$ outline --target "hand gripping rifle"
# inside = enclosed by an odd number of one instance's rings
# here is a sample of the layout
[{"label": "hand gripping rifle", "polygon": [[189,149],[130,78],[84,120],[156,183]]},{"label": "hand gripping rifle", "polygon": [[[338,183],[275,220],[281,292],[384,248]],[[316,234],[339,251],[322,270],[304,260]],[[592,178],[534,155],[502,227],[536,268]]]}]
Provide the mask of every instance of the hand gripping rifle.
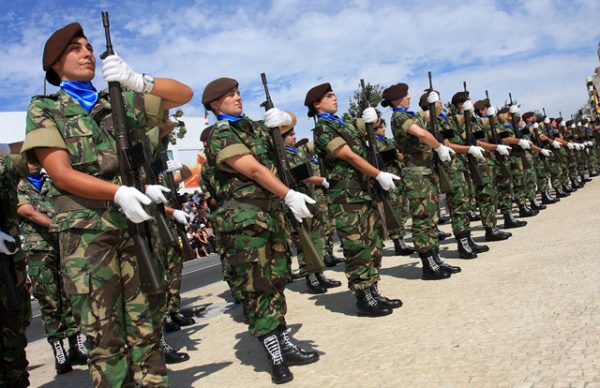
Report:
[{"label": "hand gripping rifle", "polygon": [[[540,138],[538,131],[541,127],[539,125],[537,129],[532,126],[531,130],[531,134],[535,145],[543,149],[547,149]],[[545,170],[547,174],[551,174],[551,170],[550,165],[548,159],[549,158],[545,156],[540,152],[538,156],[542,162],[544,169]],[[545,108],[544,110],[544,117],[545,115]]]},{"label": "hand gripping rifle", "polygon": [[[19,300],[16,284],[15,273],[13,263],[12,255],[8,255],[0,252],[0,272],[1,276],[0,278],[5,289],[8,310],[12,312],[20,311],[23,307],[23,301]],[[6,217],[10,210],[5,208],[9,202],[6,198],[2,198],[0,221],[0,230],[7,232],[9,231],[8,224]],[[19,247],[12,243],[5,242],[9,251],[15,251]],[[18,244],[18,238],[16,240]]]},{"label": "hand gripping rifle", "polygon": [[[498,162],[498,165],[500,169],[501,175],[506,178],[511,176],[511,171],[509,165],[508,156],[501,155],[495,152],[496,158]],[[494,116],[489,117],[490,130],[492,135],[492,140],[496,145],[501,144],[501,142],[497,133],[496,128],[497,119],[496,115],[492,115]],[[486,98],[491,107],[488,90],[485,90]]]},{"label": "hand gripping rifle", "polygon": [[[440,180],[440,191],[443,193],[448,193],[452,192],[452,185],[445,164],[441,160],[436,152],[432,149],[435,166]],[[429,103],[429,130],[440,144],[444,144],[444,140],[438,129],[437,122],[437,114],[436,103]],[[428,70],[429,88],[424,91],[431,93],[434,90],[432,84],[432,72]]]},{"label": "hand gripping rifle", "polygon": [[[306,222],[298,222],[293,214],[289,214],[289,218],[295,231],[299,237],[301,249],[304,256],[308,272],[315,270],[320,270],[324,265],[322,254],[318,252],[312,240],[311,235]],[[285,145],[278,127],[269,128],[274,144],[276,157],[276,163],[278,175],[282,182],[288,187],[296,191],[300,191],[298,183],[293,177],[285,151]],[[274,107],[268,88],[267,81],[265,73],[261,73],[261,77],[265,93],[266,99],[261,105],[267,111]]]},{"label": "hand gripping rifle", "polygon": [[[391,205],[389,199],[389,193],[381,188],[379,184],[375,184],[375,193],[377,198],[381,203],[384,209],[380,209],[380,213],[384,220],[384,224],[387,229],[401,228],[402,223],[398,218]],[[375,134],[373,123],[365,123],[368,143],[368,150],[369,160],[374,167],[383,172],[383,163],[380,154],[377,150]],[[369,101],[365,85],[364,79],[360,79],[360,83],[362,91],[362,108],[363,110],[369,107]]]},{"label": "hand gripping rifle", "polygon": [[[109,95],[111,103],[113,124],[117,143],[117,149],[121,180],[124,185],[131,186],[143,191],[139,177],[136,170],[144,156],[139,147],[133,148],[129,136],[129,131],[126,126],[126,115],[121,86],[118,82],[109,82]],[[164,292],[157,264],[151,253],[150,226],[147,222],[136,224],[127,219],[129,233],[133,239],[135,244],[137,265],[140,272],[140,281],[142,289],[149,294],[156,294]],[[111,39],[108,12],[102,12],[102,18],[106,39],[106,50],[100,57],[104,58],[114,54]]]},{"label": "hand gripping rifle", "polygon": [[[517,139],[521,139],[522,135],[518,127],[517,115],[510,112],[511,116],[511,122],[515,136]],[[530,168],[532,167],[527,158],[525,150],[522,150],[525,152],[519,152],[520,157],[522,161],[523,167],[525,169]],[[511,107],[513,104],[512,96],[510,92],[509,93],[509,103]]]},{"label": "hand gripping rifle", "polygon": [[[555,159],[558,163],[562,164],[563,162],[562,156],[560,152],[560,149],[557,149],[553,150],[553,155]],[[551,127],[547,127],[549,128],[546,128],[546,136],[550,138],[550,139],[554,141],[555,140],[554,135],[555,134],[550,134]],[[542,108],[543,110],[544,118],[548,117],[547,116],[545,109],[546,108]],[[558,133],[558,128],[557,131]]]},{"label": "hand gripping rifle", "polygon": [[[469,170],[469,174],[473,182],[476,187],[481,187],[484,185],[482,177],[476,161],[474,156],[470,154],[466,154],[467,158]],[[472,111],[464,111],[464,120],[466,141],[469,146],[476,146],[477,144],[475,138],[473,137],[471,125],[472,125]],[[467,98],[469,94],[467,90],[466,81],[463,81],[463,84],[465,96]]]}]

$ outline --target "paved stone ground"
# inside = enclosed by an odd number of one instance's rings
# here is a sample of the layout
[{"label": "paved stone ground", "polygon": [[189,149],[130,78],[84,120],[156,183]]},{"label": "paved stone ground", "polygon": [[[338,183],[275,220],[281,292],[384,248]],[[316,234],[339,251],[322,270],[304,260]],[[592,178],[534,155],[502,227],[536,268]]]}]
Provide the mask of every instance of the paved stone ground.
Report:
[{"label": "paved stone ground", "polygon": [[[318,296],[304,293],[304,283],[299,281],[291,285],[288,294],[288,323],[295,338],[304,346],[321,352],[321,360],[316,364],[291,368],[296,378],[287,386],[336,387],[347,385],[365,387],[436,386],[555,386],[559,387],[578,386],[600,387],[600,210],[600,179],[596,178],[583,189],[530,219],[527,227],[513,230],[513,237],[505,242],[490,243],[491,251],[469,261],[457,259],[455,241],[442,242],[442,253],[452,265],[461,265],[464,271],[445,281],[420,281],[420,262],[417,257],[395,257],[389,243],[386,248],[380,288],[385,295],[402,298],[404,306],[389,316],[380,318],[359,318],[354,315],[354,298],[344,286]],[[186,303],[196,305],[210,303],[207,313],[198,323],[168,337],[169,342],[189,352],[192,360],[169,367],[173,387],[271,387],[266,360],[256,340],[247,334],[240,308],[232,304],[224,282],[184,294]],[[50,348],[42,339],[28,346],[32,386],[41,387],[89,386],[89,377],[84,366],[64,376],[55,377]],[[328,276],[345,281],[341,268],[328,272]],[[482,241],[482,230],[478,223],[473,223],[476,240]],[[449,224],[442,228],[449,232]]]}]

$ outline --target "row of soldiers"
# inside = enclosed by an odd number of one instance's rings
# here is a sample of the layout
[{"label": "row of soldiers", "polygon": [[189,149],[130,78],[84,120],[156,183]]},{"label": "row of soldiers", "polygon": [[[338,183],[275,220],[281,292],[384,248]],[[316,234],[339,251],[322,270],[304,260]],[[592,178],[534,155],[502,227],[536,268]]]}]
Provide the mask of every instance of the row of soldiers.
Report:
[{"label": "row of soldiers", "polygon": [[[401,300],[384,296],[379,285],[384,237],[392,237],[401,251],[411,252],[401,241],[408,212],[391,228],[381,220],[391,218],[378,204],[390,192],[397,214],[410,210],[414,248],[423,261],[423,280],[447,279],[462,269],[445,263],[440,256],[438,234],[440,176],[444,170],[450,178],[444,187],[461,258],[474,258],[489,248],[472,241],[469,219],[473,195],[479,203],[488,241],[503,240],[511,235],[495,227],[496,208],[505,214],[505,228],[521,225],[511,214],[513,192],[522,216],[532,211],[518,190],[525,186],[524,169],[511,168],[510,176],[501,174],[502,160],[490,155],[506,156],[520,148],[525,150],[537,147],[508,125],[506,111],[496,112],[485,100],[473,122],[480,128],[476,145],[463,137],[460,119],[476,108],[466,94],[456,102],[457,113],[444,117],[438,92],[431,90],[419,99],[424,112],[412,113],[407,84],[396,84],[383,91],[382,106],[393,108],[391,125],[394,141],[385,140],[383,123],[374,108],[366,108],[360,119],[346,121],[337,117],[337,98],[328,82],[309,89],[304,100],[310,116],[315,118],[313,163],[321,163],[321,175],[305,173],[288,179],[285,165],[296,164],[293,115],[270,106],[261,122],[245,117],[237,80],[222,77],[209,83],[202,93],[202,104],[219,119],[204,136],[207,158],[202,182],[215,201],[214,225],[225,277],[236,299],[242,304],[250,334],[258,338],[270,364],[273,383],[284,383],[294,378],[288,366],[309,364],[319,359],[319,353],[301,349],[287,332],[285,290],[289,275],[290,250],[289,223],[300,233],[310,223],[317,261],[300,258],[311,291],[318,292],[341,285],[323,275],[326,238],[319,242],[319,218],[331,220],[342,244],[348,288],[355,294],[357,315],[376,317],[390,314],[402,305]],[[20,153],[31,167],[43,167],[51,179],[45,178],[53,209],[48,230],[57,234],[60,263],[60,279],[69,304],[75,330],[86,338],[87,362],[94,386],[169,386],[162,338],[163,316],[172,309],[174,274],[180,273],[181,252],[164,235],[158,220],[166,214],[182,225],[189,221],[172,198],[170,208],[165,196],[172,192],[158,180],[150,179],[151,169],[138,174],[143,185],[126,185],[119,167],[136,161],[122,156],[115,119],[120,108],[125,110],[124,119],[139,145],[149,144],[148,158],[159,162],[172,127],[163,112],[192,100],[191,88],[175,80],[137,73],[118,55],[103,56],[102,76],[112,86],[121,85],[123,106],[116,106],[117,96],[94,88],[96,57],[79,23],[72,23],[54,32],[46,43],[42,61],[47,80],[60,88],[56,94],[34,97],[28,109],[25,144],[9,153]],[[12,276],[15,294],[10,296],[9,280],[2,282],[2,385],[27,386],[24,331],[31,314],[25,284],[25,261],[20,248],[6,246],[18,243],[18,225],[15,157],[0,158],[5,222],[2,227],[2,262],[10,265],[1,272]],[[488,166],[487,183],[469,191],[466,163],[461,154],[474,156],[482,172]],[[149,284],[149,273],[140,260],[144,246],[135,238],[141,227],[152,258],[158,265],[158,285]],[[365,135],[377,128],[381,150],[394,149],[380,156],[384,163],[368,158]],[[587,156],[595,143],[558,136],[554,141],[570,149],[585,147]],[[579,171],[561,184],[561,190],[570,190],[588,178]],[[318,202],[302,191],[312,186],[320,187],[320,212],[312,207]],[[35,189],[42,178],[25,170],[22,174]],[[427,122],[438,122],[444,140],[427,130]],[[582,168],[596,170],[588,158]],[[515,106],[507,111],[516,118]],[[522,166],[522,158],[513,165]],[[78,341],[71,348],[80,349]]]}]

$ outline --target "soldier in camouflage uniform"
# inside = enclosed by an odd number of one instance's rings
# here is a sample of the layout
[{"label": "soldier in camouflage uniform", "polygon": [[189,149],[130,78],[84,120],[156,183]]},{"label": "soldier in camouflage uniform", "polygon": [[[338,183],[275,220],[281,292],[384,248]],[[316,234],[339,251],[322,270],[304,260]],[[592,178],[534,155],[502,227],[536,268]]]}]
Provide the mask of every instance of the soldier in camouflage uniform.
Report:
[{"label": "soldier in camouflage uniform", "polygon": [[443,263],[439,255],[439,245],[437,229],[438,217],[438,201],[439,197],[438,178],[434,170],[434,166],[432,149],[436,151],[442,163],[450,161],[453,151],[436,140],[432,134],[425,129],[427,120],[425,112],[415,113],[409,110],[411,97],[408,92],[408,84],[398,83],[383,90],[381,106],[392,108],[391,128],[398,151],[404,156],[403,180],[406,187],[406,191],[412,218],[412,230],[414,246],[420,257],[423,265],[422,272],[422,278],[426,280],[447,279],[454,273],[459,272],[460,268]]},{"label": "soldier in camouflage uniform", "polygon": [[[550,157],[546,159],[550,169],[550,173],[545,176],[548,177],[537,184],[546,190],[541,191],[542,199],[542,204],[551,204],[559,201],[561,197],[558,194],[559,189],[561,189],[560,180],[560,166],[558,162],[560,155],[557,155],[561,146],[559,142],[555,141],[552,135],[552,131],[551,122],[554,120],[547,117],[541,117],[538,121],[539,128],[535,131],[540,144],[544,146],[544,148],[551,149],[552,153]],[[548,184],[555,189],[557,196],[553,197],[550,193]]]},{"label": "soldier in camouflage uniform", "polygon": [[[40,172],[41,168],[37,165],[28,164],[29,176],[20,180],[17,187],[18,193],[18,203],[17,214],[23,218],[21,225],[21,231],[24,237],[23,249],[26,255],[29,275],[32,283],[33,295],[38,299],[41,311],[41,319],[47,339],[51,346],[55,357],[55,368],[58,375],[72,371],[72,364],[85,365],[87,361],[86,350],[71,311],[71,306],[62,286],[57,235],[48,231],[54,211],[47,195],[51,184],[50,179]],[[68,358],[63,345],[63,340],[67,337],[69,341],[69,347]]]},{"label": "soldier in camouflage uniform", "polygon": [[[312,168],[308,156],[302,148],[296,148],[296,137],[294,127],[296,124],[296,116],[291,112],[287,112],[290,116],[292,121],[290,125],[279,127],[284,143],[287,161],[293,176],[292,177],[298,183],[300,191],[316,199],[317,201],[317,209],[310,223],[311,238],[317,251],[322,257],[325,252],[325,226],[322,221],[324,217],[318,213],[323,207],[323,202],[319,203],[314,194],[317,187],[329,188],[329,184],[326,179],[320,176],[312,174]],[[294,233],[292,241],[296,247],[298,262],[301,276],[305,277],[307,286],[309,291],[316,294],[325,293],[328,288],[333,288],[341,286],[341,282],[333,279],[326,278],[323,273],[325,266],[324,261],[307,265],[304,254],[302,251],[298,236]]]},{"label": "soldier in camouflage uniform", "polygon": [[[358,316],[381,316],[391,314],[393,309],[402,306],[401,300],[387,298],[379,293],[377,286],[382,255],[382,231],[374,201],[370,193],[371,177],[375,178],[380,186],[387,191],[396,188],[393,179],[401,179],[392,174],[378,170],[366,160],[366,147],[355,123],[344,121],[334,115],[337,111],[337,99],[329,83],[324,83],[311,88],[307,93],[304,103],[308,110],[308,117],[318,117],[314,131],[314,142],[315,152],[325,165],[326,179],[331,183],[328,192],[331,202],[331,214],[344,251],[345,263],[345,273],[348,280],[348,287],[355,293]],[[369,108],[366,123],[374,123],[378,117],[374,108]]]},{"label": "soldier in camouflage uniform", "polygon": [[[25,256],[19,245],[19,236],[20,232],[18,226],[19,219],[16,213],[17,199],[17,183],[21,176],[27,176],[27,167],[20,157],[15,155],[4,155],[0,152],[0,260],[4,261],[0,265],[0,387],[22,388],[29,386],[29,374],[27,370],[28,362],[26,358],[25,349],[27,342],[25,332],[31,321],[31,307],[26,282],[27,277]],[[6,277],[11,277],[14,281],[15,288],[12,292],[7,289]],[[11,294],[16,297],[16,301],[9,299]],[[19,151],[11,147],[13,153]]]},{"label": "soldier in camouflage uniform", "polygon": [[268,129],[291,124],[290,115],[275,108],[266,112],[264,124],[251,120],[242,114],[243,109],[237,81],[230,78],[220,78],[209,83],[203,91],[202,102],[205,108],[213,112],[218,120],[209,133],[206,151],[207,165],[214,169],[214,193],[218,195],[219,206],[213,215],[219,253],[228,266],[230,285],[234,294],[240,294],[251,335],[256,336],[266,351],[271,368],[272,382],[283,383],[294,379],[287,365],[300,365],[316,362],[320,358],[317,352],[305,352],[292,343],[286,329],[285,313],[287,309],[284,291],[288,276],[288,261],[290,253],[285,225],[284,204],[288,207],[299,222],[312,216],[305,204],[314,202],[310,197],[288,188],[276,177],[276,150]]},{"label": "soldier in camouflage uniform", "polygon": [[[408,209],[408,203],[406,195],[406,188],[404,184],[399,184],[397,187],[389,192],[389,199],[393,209],[399,220],[401,225],[395,228],[391,228],[387,230],[389,237],[393,242],[396,255],[408,256],[416,252],[413,248],[407,245],[403,238],[406,234],[405,224],[409,216]],[[398,152],[393,140],[385,137],[385,120],[379,119],[374,125],[376,145],[377,151],[382,155],[390,155],[382,158],[387,171],[392,173],[398,176],[402,176],[403,162],[403,156]]]},{"label": "soldier in camouflage uniform", "polygon": [[[547,162],[553,152],[545,148],[545,142],[542,144],[539,134],[539,124],[536,119],[535,113],[530,111],[523,114],[522,118],[524,126],[521,130],[523,138],[531,142],[531,149],[526,152],[531,167],[527,184],[527,190],[531,208],[538,211],[546,208],[544,203],[538,203],[536,199],[537,192],[546,193],[548,188],[550,176],[550,171],[545,170],[544,157]],[[542,200],[544,198],[542,193]],[[551,200],[549,197],[547,200]]]},{"label": "soldier in camouflage uniform", "polygon": [[[158,347],[160,337],[161,309],[165,294],[151,295],[142,290],[137,266],[135,245],[127,229],[127,220],[138,223],[151,219],[142,206],[165,200],[161,187],[150,185],[146,188],[147,197],[135,188],[121,185],[112,116],[112,108],[106,91],[97,92],[90,81],[95,77],[95,55],[79,23],[72,23],[53,33],[46,43],[42,60],[47,80],[61,89],[54,95],[33,97],[27,113],[27,135],[23,150],[31,161],[39,161],[53,179],[49,193],[55,209],[51,231],[58,231],[65,293],[69,296],[75,320],[86,338],[89,349],[88,364],[94,386],[119,386],[124,385],[169,386],[164,359]],[[103,60],[103,78],[109,82],[119,82],[125,89],[123,96],[129,129],[140,132],[155,127],[163,110],[184,104],[192,98],[191,88],[174,80],[135,73],[121,58],[112,54]],[[156,128],[146,134],[152,143],[156,144],[167,135]]]}]

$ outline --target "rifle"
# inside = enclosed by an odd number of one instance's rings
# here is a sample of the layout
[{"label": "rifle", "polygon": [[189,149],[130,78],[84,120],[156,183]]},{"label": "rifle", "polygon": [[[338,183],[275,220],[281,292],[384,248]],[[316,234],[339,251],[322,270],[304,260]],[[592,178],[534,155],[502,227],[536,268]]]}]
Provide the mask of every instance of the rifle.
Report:
[{"label": "rifle", "polygon": [[[182,198],[177,193],[177,186],[175,182],[173,172],[166,169],[165,168],[163,174],[168,188],[171,190],[169,194],[171,202],[175,208],[181,210],[183,206]],[[190,259],[195,257],[195,254],[192,248],[184,225],[178,222],[175,222],[177,232],[181,241],[181,254],[184,259]],[[166,151],[162,151],[160,154],[160,160],[165,167],[168,160],[168,156]]]},{"label": "rifle", "polygon": [[[121,86],[118,82],[109,82],[109,93],[112,109],[112,118],[117,144],[117,150],[121,180],[124,185],[135,187],[139,190],[143,190],[137,171],[144,157],[141,147],[132,147],[128,129],[126,125],[126,115]],[[136,224],[127,219],[128,229],[136,247],[136,259],[140,274],[140,281],[142,289],[149,294],[156,294],[164,292],[156,262],[151,253],[151,246],[149,225],[147,222]],[[100,57],[104,58],[114,54],[110,33],[110,28],[108,12],[103,11],[102,18],[106,41],[106,50]]]},{"label": "rifle", "polygon": [[[470,154],[466,154],[467,158],[469,170],[469,174],[473,182],[476,187],[481,187],[484,185],[482,177],[476,161],[474,156]],[[472,111],[464,111],[465,134],[466,138],[467,144],[471,146],[475,146],[477,145],[472,133],[471,124],[472,126]],[[466,85],[466,81],[463,81],[463,85],[464,89],[465,97],[469,96]]]},{"label": "rifle", "polygon": [[[522,136],[518,127],[518,123],[516,115],[511,113],[511,122],[515,135],[516,139],[520,139],[523,137]],[[524,152],[518,152],[522,161],[524,170],[525,169],[530,168],[532,167],[527,158],[525,150],[522,151]],[[512,96],[510,92],[509,93],[510,106],[514,105],[513,104]]]},{"label": "rifle", "polygon": [[[452,185],[445,165],[434,150],[433,153],[434,163],[439,177],[440,185],[440,191],[443,193],[452,193]],[[437,125],[437,113],[435,103],[429,103],[429,130],[440,144],[444,144],[444,140],[439,131]],[[430,92],[434,91],[432,84],[432,75],[431,71],[428,71],[429,85],[429,89],[424,90]]]},{"label": "rifle", "polygon": [[[300,244],[305,260],[308,272],[322,269],[324,265],[322,254],[318,252],[314,244],[306,222],[298,222],[293,214],[289,214],[289,218],[294,229],[299,237]],[[277,172],[282,182],[288,187],[296,191],[300,191],[299,185],[293,177],[289,167],[289,163],[286,155],[284,142],[278,127],[269,128],[275,148]],[[265,73],[261,73],[261,77],[266,98],[261,105],[267,111],[274,107],[268,88],[267,81]]]},{"label": "rifle", "polygon": [[[497,153],[495,153],[497,162],[500,169],[501,175],[506,178],[511,176],[511,171],[509,165],[507,165],[508,161],[508,156],[504,156]],[[490,128],[492,136],[492,140],[496,145],[501,144],[500,140],[496,131],[495,125],[496,123],[496,115],[489,117]],[[491,107],[488,90],[485,90],[486,98]]]},{"label": "rifle", "polygon": [[[12,255],[8,255],[0,252],[0,270],[2,283],[6,291],[7,305],[9,311],[13,312],[20,311],[23,307],[23,301],[19,300],[16,284],[16,278],[13,264]],[[0,216],[0,230],[8,233],[9,227],[6,217],[10,210],[6,208],[8,202],[6,198],[2,198],[2,210]],[[6,242],[7,248],[11,251],[15,251],[18,247],[17,245]],[[19,241],[17,237],[16,241]]]},{"label": "rifle", "polygon": [[[538,132],[537,134],[537,129],[533,128],[532,129],[531,133],[534,141],[535,145],[543,149],[546,149],[543,145],[540,138]],[[542,163],[547,174],[551,174],[551,169],[549,163],[548,158],[545,156],[540,152],[538,156],[542,162]]]},{"label": "rifle", "polygon": [[[377,184],[375,187],[375,197],[381,202],[382,208],[378,205],[379,211],[384,221],[383,225],[388,229],[400,228],[403,224],[398,218],[389,200],[389,193],[383,189]],[[373,123],[365,123],[368,143],[368,159],[374,167],[381,171],[383,170],[383,163],[380,155],[377,150],[375,134]],[[361,104],[363,110],[370,106],[366,90],[364,79],[360,79],[360,83],[362,91],[362,100]]]}]

